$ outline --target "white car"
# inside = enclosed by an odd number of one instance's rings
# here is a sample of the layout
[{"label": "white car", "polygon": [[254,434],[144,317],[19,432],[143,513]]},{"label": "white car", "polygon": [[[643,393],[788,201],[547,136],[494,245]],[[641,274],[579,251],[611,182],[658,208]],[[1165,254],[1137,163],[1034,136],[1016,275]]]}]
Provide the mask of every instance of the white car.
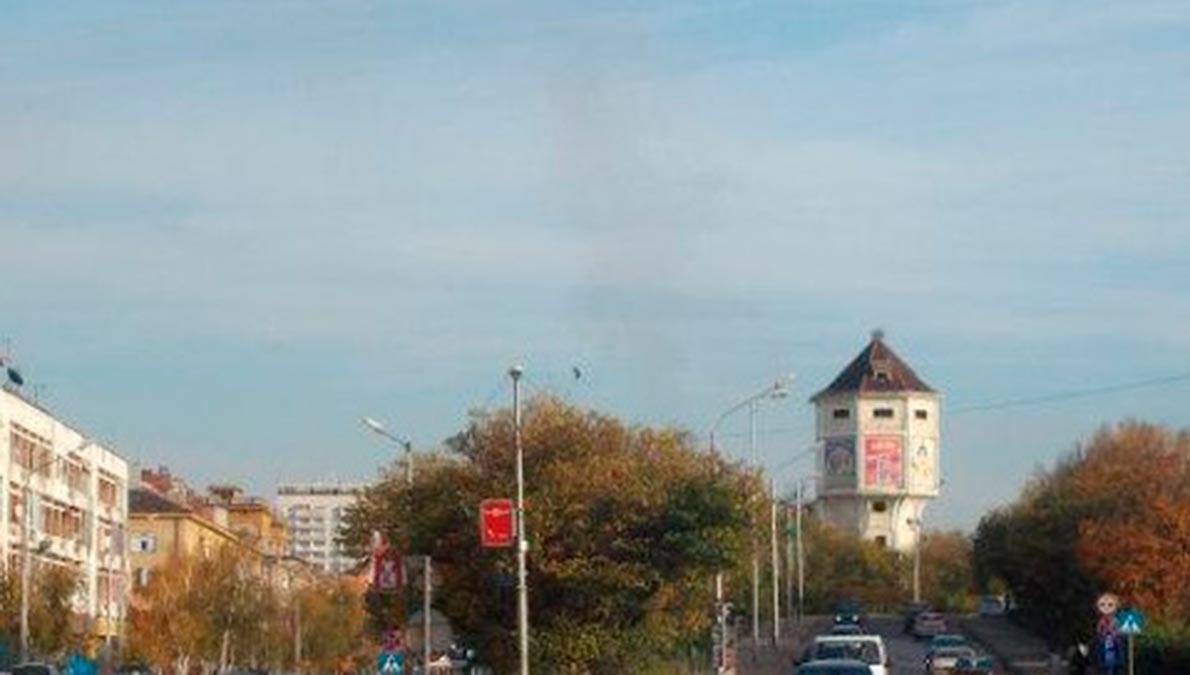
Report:
[{"label": "white car", "polygon": [[890,675],[891,665],[885,643],[880,635],[823,635],[815,638],[812,644],[807,649],[805,662],[833,659],[847,659],[861,661],[868,665],[871,675]]},{"label": "white car", "polygon": [[954,671],[960,659],[968,659],[973,660],[977,657],[975,650],[967,646],[950,646],[941,647],[931,651],[927,657],[926,668],[929,675],[940,675]]}]

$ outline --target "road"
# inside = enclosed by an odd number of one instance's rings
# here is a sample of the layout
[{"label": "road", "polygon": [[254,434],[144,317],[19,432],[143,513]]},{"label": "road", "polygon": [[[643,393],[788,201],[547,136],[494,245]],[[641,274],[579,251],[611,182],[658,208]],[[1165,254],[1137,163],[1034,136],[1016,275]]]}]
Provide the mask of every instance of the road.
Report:
[{"label": "road", "polygon": [[874,632],[881,635],[884,639],[893,664],[892,671],[895,675],[922,675],[924,671],[924,659],[926,651],[926,642],[917,640],[902,632],[903,619],[899,617],[874,617],[869,620],[869,628]]}]

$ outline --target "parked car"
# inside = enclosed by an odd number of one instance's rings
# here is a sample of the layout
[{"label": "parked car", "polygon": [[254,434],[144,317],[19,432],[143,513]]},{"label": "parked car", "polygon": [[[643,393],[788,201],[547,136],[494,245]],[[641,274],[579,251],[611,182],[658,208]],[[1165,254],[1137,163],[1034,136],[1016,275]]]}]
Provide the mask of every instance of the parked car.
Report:
[{"label": "parked car", "polygon": [[869,665],[862,661],[847,659],[827,659],[825,660],[812,661],[799,666],[796,672],[797,675],[870,675]]},{"label": "parked car", "polygon": [[995,662],[993,657],[982,655],[971,658],[965,657],[959,659],[955,666],[954,675],[993,675],[995,672]]},{"label": "parked car", "polygon": [[919,614],[915,620],[912,632],[915,637],[922,638],[931,638],[947,631],[947,626],[946,621],[942,614],[930,611]]},{"label": "parked car", "polygon": [[822,635],[815,638],[813,642],[808,646],[802,663],[826,660],[857,660],[867,664],[869,675],[889,675],[891,663],[883,638],[878,635],[856,635],[852,636],[836,635]]}]

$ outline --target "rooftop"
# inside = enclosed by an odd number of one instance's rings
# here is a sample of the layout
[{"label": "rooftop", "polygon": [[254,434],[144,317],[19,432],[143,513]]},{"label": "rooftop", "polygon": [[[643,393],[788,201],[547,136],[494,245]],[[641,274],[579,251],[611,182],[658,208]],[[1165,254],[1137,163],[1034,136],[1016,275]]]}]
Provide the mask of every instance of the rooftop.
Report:
[{"label": "rooftop", "polygon": [[814,395],[811,400],[815,401],[822,397],[836,394],[920,392],[932,393],[936,391],[928,385],[885,343],[883,332],[878,330],[873,332],[870,342],[843,370],[827,387]]}]

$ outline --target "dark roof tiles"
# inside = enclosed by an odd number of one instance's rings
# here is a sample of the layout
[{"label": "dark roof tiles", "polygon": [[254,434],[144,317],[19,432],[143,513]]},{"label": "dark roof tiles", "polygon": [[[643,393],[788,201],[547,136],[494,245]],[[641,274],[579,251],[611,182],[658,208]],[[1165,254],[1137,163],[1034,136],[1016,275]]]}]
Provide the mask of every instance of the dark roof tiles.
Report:
[{"label": "dark roof tiles", "polygon": [[142,487],[130,489],[128,506],[129,512],[133,514],[161,514],[172,513],[179,514],[190,513],[191,509],[153,491]]},{"label": "dark roof tiles", "polygon": [[873,334],[871,342],[843,370],[827,387],[816,394],[811,400],[816,400],[823,396],[839,394],[889,393],[904,392],[935,392],[911,368],[884,343],[882,334],[878,331]]}]

